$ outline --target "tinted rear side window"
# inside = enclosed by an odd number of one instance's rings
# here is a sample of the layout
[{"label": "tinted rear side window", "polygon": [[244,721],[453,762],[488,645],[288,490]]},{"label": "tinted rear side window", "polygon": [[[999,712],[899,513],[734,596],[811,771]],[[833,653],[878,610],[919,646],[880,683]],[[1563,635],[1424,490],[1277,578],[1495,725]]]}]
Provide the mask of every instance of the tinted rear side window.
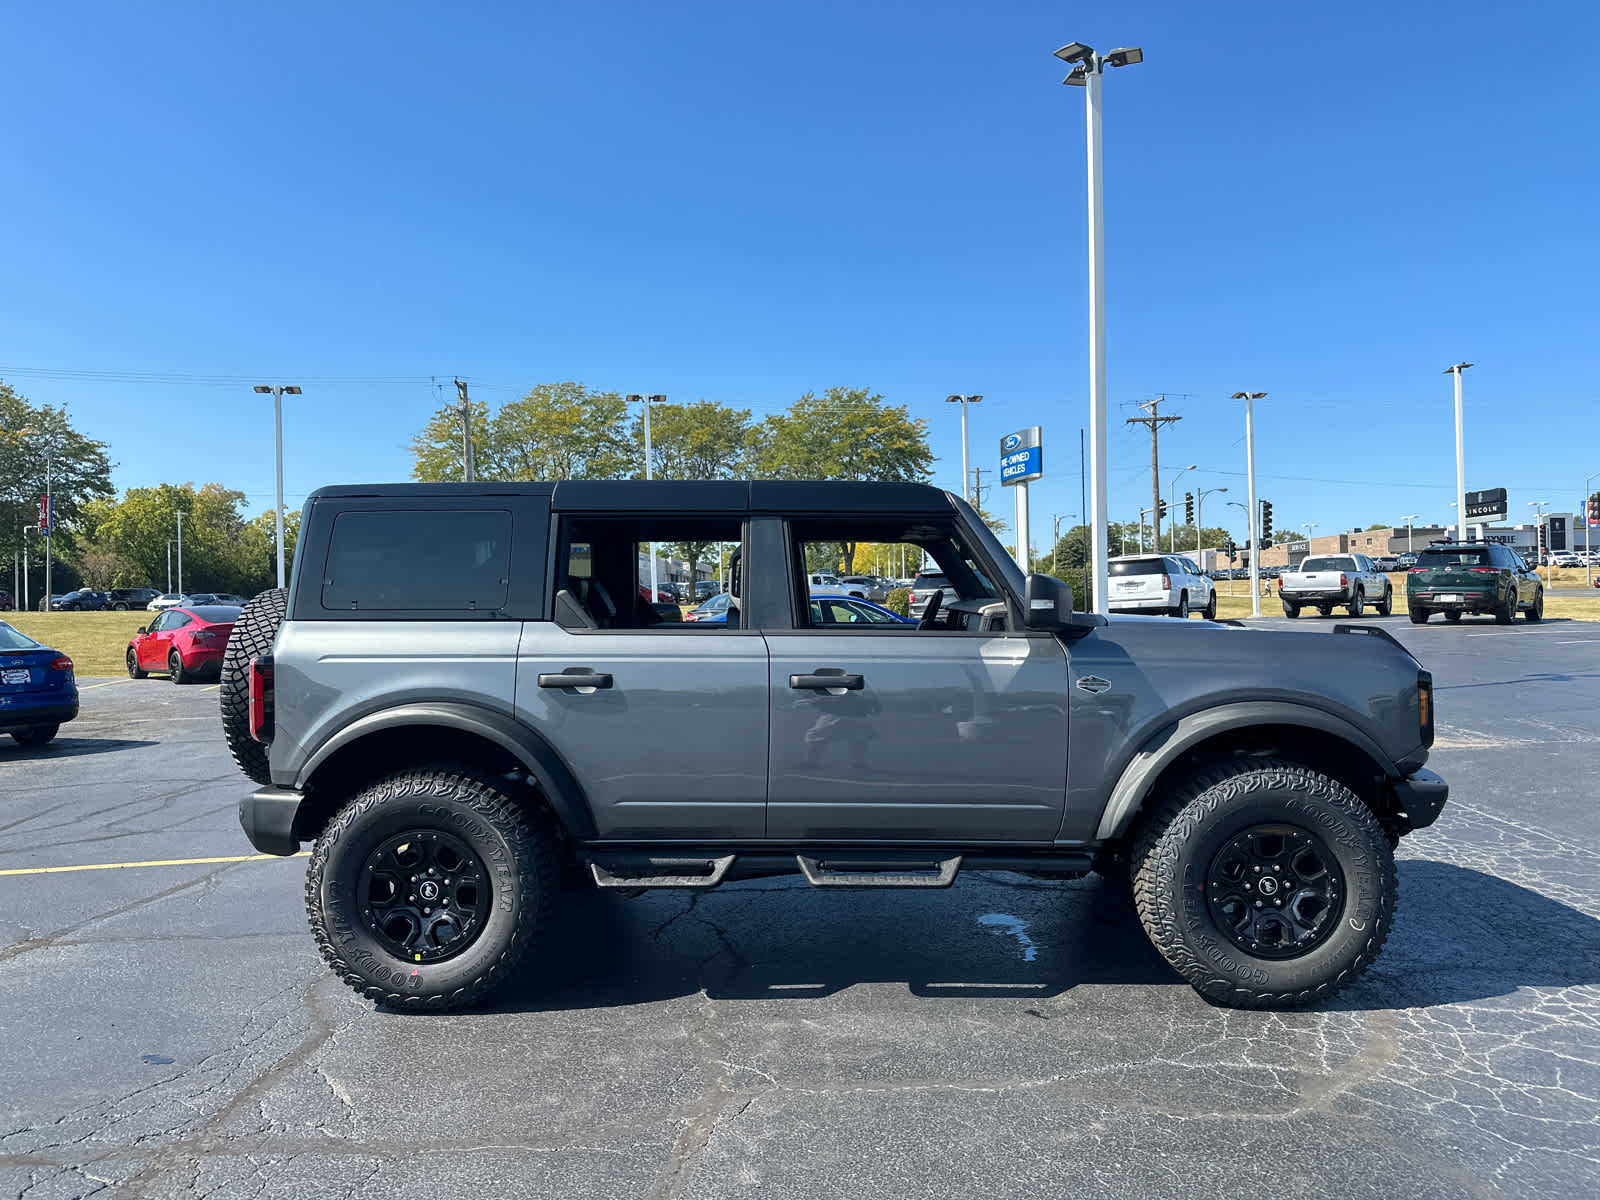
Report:
[{"label": "tinted rear side window", "polygon": [[1165,561],[1161,558],[1119,562],[1108,563],[1109,576],[1138,576],[1168,574]]},{"label": "tinted rear side window", "polygon": [[509,585],[511,513],[497,510],[403,510],[399,511],[351,511],[338,514],[332,530],[321,590],[322,607],[335,610],[435,613],[501,610],[506,605]]},{"label": "tinted rear side window", "polygon": [[1416,566],[1422,569],[1458,566],[1494,565],[1489,546],[1442,548],[1430,548],[1420,553]]}]

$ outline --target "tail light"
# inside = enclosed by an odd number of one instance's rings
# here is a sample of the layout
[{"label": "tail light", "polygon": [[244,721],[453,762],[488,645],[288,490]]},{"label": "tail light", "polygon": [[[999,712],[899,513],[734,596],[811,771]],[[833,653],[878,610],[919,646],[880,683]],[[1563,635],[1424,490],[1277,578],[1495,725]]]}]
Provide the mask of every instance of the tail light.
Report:
[{"label": "tail light", "polygon": [[1434,740],[1434,712],[1433,681],[1430,673],[1424,670],[1418,672],[1418,692],[1419,728],[1423,746],[1431,747]]},{"label": "tail light", "polygon": [[218,636],[215,632],[208,629],[195,630],[191,635],[191,640],[198,642],[210,642],[216,640]]},{"label": "tail light", "polygon": [[1408,569],[1408,574],[1422,573],[1427,569],[1418,567],[1413,567]]},{"label": "tail light", "polygon": [[1172,586],[1170,576],[1165,573],[1162,576],[1162,590],[1170,590]]},{"label": "tail light", "polygon": [[1473,567],[1468,569],[1474,573],[1487,573],[1496,575],[1500,574],[1500,569],[1492,567]]},{"label": "tail light", "polygon": [[50,670],[66,672],[72,672],[74,668],[73,660],[70,657],[62,655],[54,659],[49,666]]},{"label": "tail light", "polygon": [[264,744],[271,742],[273,733],[273,663],[270,657],[258,657],[251,660],[249,674],[249,712],[250,734],[253,739]]},{"label": "tail light", "polygon": [[1348,578],[1346,573],[1341,572],[1340,577],[1340,587],[1344,588],[1348,586]]}]

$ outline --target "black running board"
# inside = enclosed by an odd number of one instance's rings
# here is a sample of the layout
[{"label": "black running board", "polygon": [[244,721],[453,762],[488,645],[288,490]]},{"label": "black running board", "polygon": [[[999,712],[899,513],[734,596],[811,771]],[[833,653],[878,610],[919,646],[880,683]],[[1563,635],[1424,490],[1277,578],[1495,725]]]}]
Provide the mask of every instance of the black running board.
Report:
[{"label": "black running board", "polygon": [[1082,851],[1021,853],[975,847],[926,848],[814,847],[784,851],[728,847],[684,848],[665,850],[595,848],[588,851],[588,866],[598,888],[625,891],[660,888],[710,889],[725,882],[800,874],[813,888],[949,888],[963,871],[1009,871],[1040,878],[1071,879],[1090,870],[1090,857]]}]

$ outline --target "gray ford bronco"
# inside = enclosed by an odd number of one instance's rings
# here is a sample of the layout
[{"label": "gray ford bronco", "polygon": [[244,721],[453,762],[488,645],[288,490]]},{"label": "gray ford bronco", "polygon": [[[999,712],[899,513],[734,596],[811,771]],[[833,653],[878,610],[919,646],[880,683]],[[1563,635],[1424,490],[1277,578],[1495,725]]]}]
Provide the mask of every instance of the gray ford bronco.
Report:
[{"label": "gray ford bronco", "polygon": [[[307,499],[290,588],[261,594],[243,611],[228,645],[221,692],[223,728],[239,766],[262,786],[241,802],[241,825],[258,851],[286,856],[312,843],[305,894],[314,939],[330,967],[353,988],[389,1007],[449,1009],[487,998],[536,941],[565,885],[631,894],[797,872],[815,888],[948,887],[963,869],[1068,879],[1093,870],[1130,889],[1146,932],[1167,961],[1206,997],[1229,1006],[1276,1007],[1319,1001],[1361,973],[1382,949],[1396,909],[1395,843],[1437,817],[1448,789],[1425,765],[1433,731],[1432,677],[1391,637],[1370,625],[1309,634],[1074,612],[1070,587],[1046,574],[1023,575],[966,501],[933,487],[895,482],[569,482],[325,487]],[[884,624],[809,600],[808,574],[837,567],[869,542],[947,578],[914,624]],[[653,545],[731,565],[727,621],[684,621],[643,588]]]}]

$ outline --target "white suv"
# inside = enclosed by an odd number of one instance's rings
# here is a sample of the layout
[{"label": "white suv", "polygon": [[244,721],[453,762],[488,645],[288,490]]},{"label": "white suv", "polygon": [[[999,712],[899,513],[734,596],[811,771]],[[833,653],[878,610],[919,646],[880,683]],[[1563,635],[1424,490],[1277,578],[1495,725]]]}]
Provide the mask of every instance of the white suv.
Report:
[{"label": "white suv", "polygon": [[1192,611],[1200,611],[1206,619],[1215,619],[1217,601],[1214,585],[1190,559],[1176,554],[1147,554],[1111,558],[1108,564],[1109,609],[1114,612],[1163,613],[1186,619]]}]

